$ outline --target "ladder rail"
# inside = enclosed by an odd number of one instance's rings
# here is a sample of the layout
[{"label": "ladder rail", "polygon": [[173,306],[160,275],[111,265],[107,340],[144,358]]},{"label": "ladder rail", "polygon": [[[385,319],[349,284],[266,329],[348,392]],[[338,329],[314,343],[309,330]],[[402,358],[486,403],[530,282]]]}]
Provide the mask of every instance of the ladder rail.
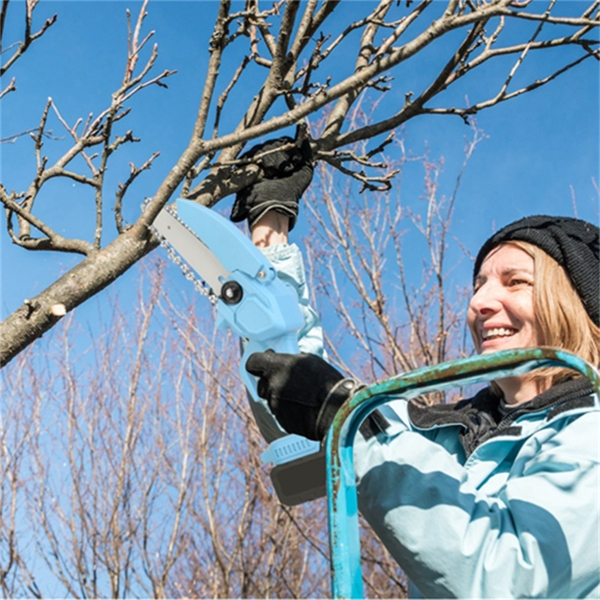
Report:
[{"label": "ladder rail", "polygon": [[600,374],[597,369],[577,355],[555,348],[530,348],[503,351],[451,361],[434,366],[421,368],[365,388],[344,404],[337,413],[328,434],[326,442],[326,456],[332,598],[363,598],[357,495],[353,459],[353,445],[355,436],[362,421],[379,406],[389,401],[390,394],[407,399],[433,391],[441,391],[461,386],[487,382],[502,377],[520,375],[539,368],[561,366],[577,371],[590,380],[596,392],[600,397]]}]

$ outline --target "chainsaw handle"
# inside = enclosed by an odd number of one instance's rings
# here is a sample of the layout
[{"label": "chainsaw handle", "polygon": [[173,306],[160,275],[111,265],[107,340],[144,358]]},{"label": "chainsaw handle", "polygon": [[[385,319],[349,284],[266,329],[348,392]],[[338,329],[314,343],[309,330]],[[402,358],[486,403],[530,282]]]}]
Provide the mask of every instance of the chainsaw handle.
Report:
[{"label": "chainsaw handle", "polygon": [[[276,352],[296,354],[299,352],[297,336],[304,320],[298,304],[297,295],[292,286],[276,277],[251,277],[243,272],[234,271],[223,285],[223,293],[217,305],[219,327],[231,328],[243,341],[244,350],[240,364],[240,375],[249,393],[251,400],[250,405],[262,435],[269,442],[287,435],[272,414],[266,401],[258,396],[257,387],[257,379],[246,371],[246,362],[250,355],[256,352],[263,352],[270,349]],[[225,292],[230,289],[238,291],[232,299],[225,298]]]},{"label": "chainsaw handle", "polygon": [[251,407],[260,432],[269,444],[274,440],[288,435],[286,431],[281,427],[269,408],[267,401],[259,396],[257,389],[258,378],[249,373],[246,369],[247,360],[252,354],[269,350],[281,353],[289,353],[294,354],[298,353],[298,346],[296,332],[266,340],[262,342],[251,340],[245,341],[243,354],[240,363],[240,374],[243,382],[246,387],[251,398]]},{"label": "chainsaw handle", "polygon": [[251,341],[246,344],[240,365],[240,372],[248,393],[250,406],[259,429],[269,446],[261,455],[262,463],[274,463],[270,476],[280,502],[288,506],[294,506],[326,495],[324,455],[320,443],[295,434],[289,434],[281,427],[271,411],[266,400],[259,397],[257,391],[258,378],[250,374],[245,368],[248,358],[256,352],[271,350],[281,353],[298,353],[297,335],[294,333],[261,342]]}]

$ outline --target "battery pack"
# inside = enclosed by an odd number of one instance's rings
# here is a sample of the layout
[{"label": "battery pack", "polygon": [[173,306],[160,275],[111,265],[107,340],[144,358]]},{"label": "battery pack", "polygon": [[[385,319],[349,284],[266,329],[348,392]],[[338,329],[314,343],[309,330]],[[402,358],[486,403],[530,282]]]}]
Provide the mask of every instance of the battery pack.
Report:
[{"label": "battery pack", "polygon": [[325,450],[320,451],[279,465],[275,465],[271,471],[270,475],[274,488],[281,503],[291,507],[326,496],[326,471]]}]

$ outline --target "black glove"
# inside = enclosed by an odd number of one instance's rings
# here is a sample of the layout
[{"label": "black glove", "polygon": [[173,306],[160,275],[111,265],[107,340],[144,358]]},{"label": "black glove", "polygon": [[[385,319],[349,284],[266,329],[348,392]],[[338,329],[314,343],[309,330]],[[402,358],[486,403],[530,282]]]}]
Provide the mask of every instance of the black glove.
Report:
[{"label": "black glove", "polygon": [[360,387],[353,379],[347,379],[326,361],[313,354],[284,354],[268,351],[263,353],[255,353],[250,356],[246,364],[247,371],[259,378],[257,389],[259,396],[267,400],[270,408],[282,427],[290,433],[295,433],[310,439],[319,441],[324,438],[338,409]]},{"label": "black glove", "polygon": [[313,175],[312,154],[309,140],[305,139],[299,148],[292,138],[284,136],[255,146],[241,157],[250,159],[261,153],[286,145],[292,144],[289,148],[267,154],[258,160],[265,178],[239,191],[231,212],[231,221],[238,222],[248,218],[250,227],[271,209],[290,217],[289,230],[293,229],[297,218],[300,198],[310,183]]}]

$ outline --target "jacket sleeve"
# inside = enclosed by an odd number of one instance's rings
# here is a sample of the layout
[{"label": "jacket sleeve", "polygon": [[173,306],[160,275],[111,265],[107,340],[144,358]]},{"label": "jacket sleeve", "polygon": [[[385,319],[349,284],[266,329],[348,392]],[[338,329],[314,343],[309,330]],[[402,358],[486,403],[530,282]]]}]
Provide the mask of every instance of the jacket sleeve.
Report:
[{"label": "jacket sleeve", "polygon": [[273,264],[276,269],[278,277],[290,285],[297,293],[298,301],[304,320],[304,325],[299,332],[299,345],[300,351],[315,354],[325,359],[322,328],[317,314],[310,305],[309,295],[307,286],[305,270],[302,255],[298,247],[294,244],[283,244],[262,249],[264,254]]},{"label": "jacket sleeve", "polygon": [[[382,541],[424,597],[506,597],[595,597],[599,590],[599,461],[598,434],[600,419],[597,411],[584,414],[561,426],[546,427],[526,440],[512,456],[505,441],[497,440],[481,447],[477,458],[465,462],[454,442],[457,438],[455,427],[440,429],[436,436],[429,436],[413,429],[406,415],[406,401],[395,403],[396,416],[384,415],[391,423],[387,436],[357,440],[354,451],[361,511]],[[490,470],[486,461],[495,461],[499,468]]]}]

